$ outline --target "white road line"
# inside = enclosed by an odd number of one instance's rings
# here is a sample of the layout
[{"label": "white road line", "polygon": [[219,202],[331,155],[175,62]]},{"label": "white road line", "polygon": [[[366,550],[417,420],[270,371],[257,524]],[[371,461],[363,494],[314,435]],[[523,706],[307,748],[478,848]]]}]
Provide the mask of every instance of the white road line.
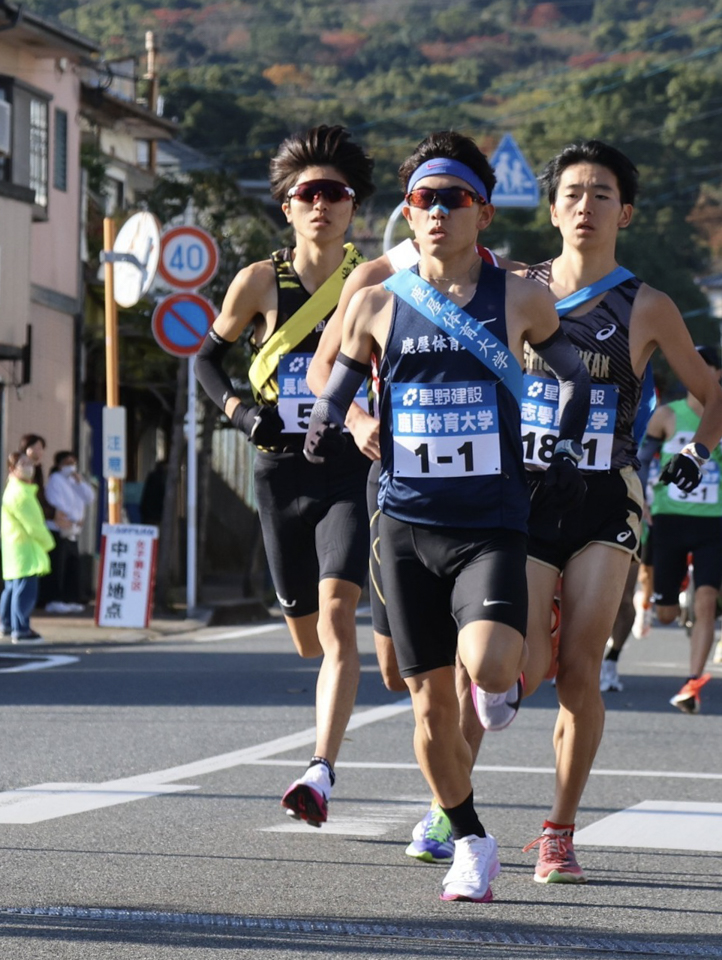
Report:
[{"label": "white road line", "polygon": [[11,824],[29,824],[148,798],[161,794],[178,793],[198,789],[198,786],[146,784],[141,788],[131,788],[128,781],[118,780],[99,784],[85,783],[53,783],[41,784],[0,794],[0,823]]},{"label": "white road line", "polygon": [[261,625],[252,627],[240,628],[223,632],[211,634],[205,634],[194,638],[195,642],[200,643],[209,643],[223,640],[234,639],[238,639],[249,636],[253,636],[283,630],[287,630],[285,623],[277,623],[279,624]]},{"label": "white road line", "polygon": [[[593,769],[590,775],[627,778],[690,779],[697,780],[722,780],[722,773],[661,771],[599,769]],[[340,768],[380,770],[407,770],[418,769],[418,764],[414,762],[384,762],[338,761],[335,767]],[[525,774],[529,773],[555,775],[555,767],[503,766],[476,765],[473,772]],[[248,762],[248,765],[287,766],[302,766],[306,761],[287,759],[257,759]]]},{"label": "white road line", "polygon": [[[193,778],[241,765],[314,743],[317,730],[313,727],[262,744],[162,770],[98,784],[42,784],[0,793],[0,823],[34,823],[117,804],[146,798],[168,792],[181,792],[198,787],[178,785],[170,789],[165,788],[165,784]],[[394,704],[354,713],[346,729],[351,730],[392,718],[411,709],[410,698],[406,698]]]},{"label": "white road line", "polygon": [[648,800],[609,816],[575,833],[574,838],[575,844],[583,845],[701,851],[708,852],[722,852],[722,803],[709,803]]},{"label": "white road line", "polygon": [[6,659],[28,660],[32,657],[31,661],[19,665],[6,667],[0,666],[0,672],[6,673],[11,672],[20,672],[46,669],[65,665],[79,661],[80,657],[65,655],[49,655],[45,656],[34,654],[3,654],[0,657],[0,663]]},{"label": "white road line", "polygon": [[428,809],[428,796],[422,799],[410,800],[397,799],[392,803],[354,804],[354,817],[337,816],[335,812],[332,820],[325,822],[322,830],[310,829],[308,824],[288,817],[286,822],[280,822],[261,828],[260,832],[283,833],[313,833],[314,837],[321,835],[344,835],[362,837],[383,836],[393,827],[419,820]]}]

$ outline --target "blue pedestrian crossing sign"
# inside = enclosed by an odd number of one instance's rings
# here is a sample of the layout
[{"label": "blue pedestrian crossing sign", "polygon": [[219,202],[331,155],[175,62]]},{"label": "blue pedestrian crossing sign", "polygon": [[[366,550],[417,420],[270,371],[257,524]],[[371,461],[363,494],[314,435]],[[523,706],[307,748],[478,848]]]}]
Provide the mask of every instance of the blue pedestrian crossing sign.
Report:
[{"label": "blue pedestrian crossing sign", "polygon": [[506,133],[502,139],[490,160],[497,179],[492,196],[492,203],[498,207],[536,207],[539,203],[539,191],[536,178],[523,154],[511,134]]}]

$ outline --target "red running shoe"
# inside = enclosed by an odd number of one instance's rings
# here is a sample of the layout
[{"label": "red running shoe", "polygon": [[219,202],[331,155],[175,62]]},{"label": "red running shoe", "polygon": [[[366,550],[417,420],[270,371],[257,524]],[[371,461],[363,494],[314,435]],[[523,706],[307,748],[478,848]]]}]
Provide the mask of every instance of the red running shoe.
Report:
[{"label": "red running shoe", "polygon": [[539,845],[539,856],[536,866],[534,880],[541,883],[586,883],[587,879],[576,859],[571,835],[547,834],[545,833],[524,847],[522,852],[526,852]]}]

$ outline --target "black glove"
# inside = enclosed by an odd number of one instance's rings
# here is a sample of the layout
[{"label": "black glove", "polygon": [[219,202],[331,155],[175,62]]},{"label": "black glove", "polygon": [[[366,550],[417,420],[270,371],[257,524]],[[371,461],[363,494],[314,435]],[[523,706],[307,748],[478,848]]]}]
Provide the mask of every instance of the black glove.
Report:
[{"label": "black glove", "polygon": [[333,458],[341,455],[346,445],[346,439],[339,424],[326,421],[316,421],[312,415],[304,446],[304,455],[309,462],[316,464],[324,464],[327,458]]},{"label": "black glove", "polygon": [[565,453],[557,453],[552,456],[550,464],[545,473],[545,486],[558,506],[565,512],[578,507],[583,503],[586,493],[586,484],[583,476],[580,472],[576,461]]},{"label": "black glove", "polygon": [[684,453],[678,453],[671,458],[660,473],[659,482],[666,484],[674,483],[682,491],[688,493],[693,491],[700,483],[702,476],[702,471],[697,461],[692,457]]},{"label": "black glove", "polygon": [[551,487],[547,488],[545,481],[545,474],[538,471],[526,473],[530,492],[530,511],[528,527],[530,537],[546,541],[555,541],[559,539],[562,510]]},{"label": "black glove", "polygon": [[258,405],[251,407],[247,407],[239,403],[234,410],[231,417],[232,424],[248,436],[249,440],[257,446],[269,447],[278,443],[284,427],[284,422],[275,406]]}]

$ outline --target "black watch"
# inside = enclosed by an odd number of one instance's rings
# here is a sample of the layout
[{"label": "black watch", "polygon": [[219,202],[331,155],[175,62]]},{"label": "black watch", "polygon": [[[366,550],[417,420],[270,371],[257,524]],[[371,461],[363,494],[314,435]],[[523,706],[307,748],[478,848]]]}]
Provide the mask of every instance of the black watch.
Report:
[{"label": "black watch", "polygon": [[563,439],[556,442],[554,449],[554,455],[562,454],[569,457],[574,460],[577,464],[583,459],[584,451],[580,442],[568,439]]}]

